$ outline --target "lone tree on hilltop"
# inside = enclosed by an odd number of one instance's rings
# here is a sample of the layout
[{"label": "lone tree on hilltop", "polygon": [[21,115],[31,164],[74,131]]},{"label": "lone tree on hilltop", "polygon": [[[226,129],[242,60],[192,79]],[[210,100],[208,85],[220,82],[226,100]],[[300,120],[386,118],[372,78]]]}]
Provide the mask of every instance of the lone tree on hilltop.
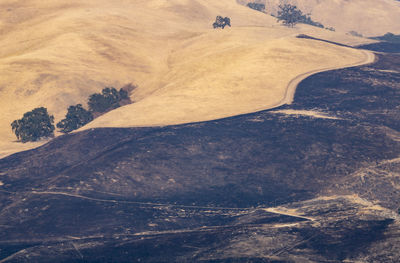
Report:
[{"label": "lone tree on hilltop", "polygon": [[18,140],[20,140],[24,143],[30,141],[37,141],[44,137],[50,137],[54,136],[54,130],[55,128],[53,124],[54,122],[54,117],[49,115],[46,108],[40,107],[24,114],[22,119],[14,120],[11,124],[12,129],[16,136]]},{"label": "lone tree on hilltop", "polygon": [[122,89],[121,88],[118,92],[115,88],[111,87],[107,87],[103,89],[101,93],[97,93],[90,95],[88,102],[89,110],[92,112],[97,112],[101,113],[117,108],[121,106],[120,103],[122,100],[126,100],[129,99],[128,93],[126,90]]},{"label": "lone tree on hilltop", "polygon": [[285,4],[283,5],[279,5],[279,9],[277,17],[279,23],[279,21],[283,21],[283,24],[289,27],[294,27],[294,25],[301,21],[304,17],[301,11],[297,7],[297,6],[289,4]]},{"label": "lone tree on hilltop", "polygon": [[93,114],[89,111],[83,108],[81,104],[77,104],[76,106],[69,106],[68,111],[65,117],[66,118],[62,120],[56,125],[60,130],[61,132],[66,133],[70,132],[79,128],[83,126],[93,120]]},{"label": "lone tree on hilltop", "polygon": [[225,26],[227,26],[231,27],[231,21],[229,17],[227,17],[223,18],[222,16],[218,16],[217,15],[216,20],[213,24],[213,27],[214,29],[217,28],[221,27],[223,30]]}]

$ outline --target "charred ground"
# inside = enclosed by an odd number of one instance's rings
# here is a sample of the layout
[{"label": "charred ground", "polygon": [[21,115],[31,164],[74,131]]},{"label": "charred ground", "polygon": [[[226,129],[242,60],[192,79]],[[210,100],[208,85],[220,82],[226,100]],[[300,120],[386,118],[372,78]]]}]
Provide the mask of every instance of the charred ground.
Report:
[{"label": "charred ground", "polygon": [[306,79],[297,88],[294,104],[280,109],[319,111],[337,119],[330,119],[265,111],[216,121],[166,127],[119,129],[98,129],[62,136],[37,149],[16,154],[0,160],[0,246],[0,262],[85,262],[129,262],[141,260],[147,262],[198,261],[215,262],[338,262],[345,260],[361,260],[372,262],[378,258],[386,262],[394,262],[400,259],[398,239],[400,235],[398,209],[400,205],[400,107],[400,54],[379,54],[377,62],[371,65],[320,73]]}]

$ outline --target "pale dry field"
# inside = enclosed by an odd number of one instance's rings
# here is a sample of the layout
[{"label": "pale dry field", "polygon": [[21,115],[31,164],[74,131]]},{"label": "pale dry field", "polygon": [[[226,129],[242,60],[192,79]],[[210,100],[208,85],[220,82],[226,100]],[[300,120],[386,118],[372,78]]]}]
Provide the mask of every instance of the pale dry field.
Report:
[{"label": "pale dry field", "polygon": [[[377,36],[385,34],[387,32],[391,32],[396,34],[400,34],[400,1],[394,0],[306,0],[258,0],[258,2],[265,4],[268,13],[276,14],[278,9],[277,6],[281,3],[289,3],[295,5],[306,14],[310,14],[313,20],[321,23],[326,27],[333,27],[336,31],[347,33],[351,31],[357,32],[365,36]],[[239,0],[241,3],[254,2],[251,0]]]},{"label": "pale dry field", "polygon": [[[44,106],[55,116],[57,122],[63,118],[69,105],[86,102],[88,95],[99,91],[106,86],[120,87],[130,82],[139,86],[132,94],[134,103],[105,114],[84,128],[108,127],[157,126],[209,120],[270,108],[280,104],[286,97],[288,83],[295,77],[310,71],[347,66],[365,61],[365,52],[317,41],[294,38],[300,33],[352,45],[370,42],[368,40],[304,25],[288,28],[282,26],[273,18],[240,5],[234,0],[140,0],[89,0],[85,1],[47,0],[30,0],[22,1],[0,0],[0,100],[2,112],[0,118],[0,157],[37,146],[44,142],[23,144],[14,142],[15,137],[11,132],[10,123],[35,107]],[[233,26],[224,30],[214,30],[211,25],[217,15],[230,16]]]}]

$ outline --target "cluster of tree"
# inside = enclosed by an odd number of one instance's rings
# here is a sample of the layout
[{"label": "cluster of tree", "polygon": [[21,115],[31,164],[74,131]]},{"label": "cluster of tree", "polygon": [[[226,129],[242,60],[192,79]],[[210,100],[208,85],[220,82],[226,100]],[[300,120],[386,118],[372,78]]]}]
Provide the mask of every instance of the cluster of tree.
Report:
[{"label": "cluster of tree", "polygon": [[291,27],[292,27],[300,21],[303,15],[301,11],[297,7],[297,6],[289,4],[285,4],[283,5],[279,5],[278,16],[277,14],[278,22],[282,21],[284,25]]},{"label": "cluster of tree", "polygon": [[68,111],[64,119],[57,123],[57,128],[59,128],[61,132],[66,133],[70,132],[79,128],[85,125],[94,119],[95,115],[96,116],[102,115],[101,114],[119,107],[126,103],[126,101],[130,101],[129,99],[128,92],[125,88],[121,88],[118,92],[114,87],[105,87],[101,93],[95,93],[89,96],[88,102],[89,110],[87,110],[80,104],[73,106],[69,106]]},{"label": "cluster of tree", "polygon": [[251,2],[247,4],[248,7],[255,10],[262,12],[266,11],[265,10],[265,4],[259,3],[255,3]]},{"label": "cluster of tree", "polygon": [[112,87],[107,87],[103,89],[101,93],[95,93],[91,95],[90,96],[88,102],[89,109],[92,113],[93,112],[103,113],[121,106],[121,101],[128,99],[128,92],[122,88],[118,91],[114,88]]},{"label": "cluster of tree", "polygon": [[222,16],[217,16],[215,22],[214,21],[213,26],[214,29],[217,28],[221,27],[223,30],[225,26],[227,26],[231,27],[231,21],[229,17],[227,17],[223,18]]},{"label": "cluster of tree", "polygon": [[[94,117],[111,110],[131,102],[128,93],[136,87],[130,84],[128,84],[119,90],[119,91],[112,87],[107,87],[103,89],[101,93],[95,93],[89,96],[88,102],[89,110],[87,110],[80,104],[73,106],[69,106],[65,118],[55,125],[60,129],[60,132],[67,133],[77,129],[85,125],[94,119]],[[22,119],[16,120],[11,123],[11,127],[17,138],[20,142],[36,141],[44,137],[50,137],[54,136],[54,116],[50,115],[45,107],[40,107],[24,114]]]},{"label": "cluster of tree", "polygon": [[298,23],[303,23],[322,28],[325,26],[318,22],[313,21],[309,15],[307,15],[303,14],[301,10],[298,9],[297,6],[289,4],[285,4],[283,5],[279,5],[278,16],[277,14],[278,21],[283,21],[283,24],[287,26],[292,27]]},{"label": "cluster of tree", "polygon": [[57,123],[57,128],[59,128],[61,132],[66,133],[70,132],[79,128],[83,126],[88,123],[94,119],[92,112],[89,111],[83,108],[81,104],[78,104],[74,106],[69,106],[68,109],[67,113],[64,119]]}]

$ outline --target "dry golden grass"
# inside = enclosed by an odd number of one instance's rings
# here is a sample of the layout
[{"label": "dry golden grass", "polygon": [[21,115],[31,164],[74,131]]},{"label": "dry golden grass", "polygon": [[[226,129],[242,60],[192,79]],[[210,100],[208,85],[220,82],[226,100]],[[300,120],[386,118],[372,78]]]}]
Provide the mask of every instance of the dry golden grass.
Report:
[{"label": "dry golden grass", "polygon": [[[400,2],[395,0],[311,0],[257,0],[266,4],[267,12],[276,14],[279,3],[287,2],[295,5],[306,14],[310,14],[313,20],[321,23],[327,27],[333,27],[339,32],[343,32],[347,33],[351,31],[355,31],[365,36],[375,36],[382,35],[389,32],[400,34]],[[251,2],[254,0],[239,0],[242,3]]]},{"label": "dry golden grass", "polygon": [[[2,112],[0,120],[0,156],[35,147],[42,143],[22,144],[13,142],[15,138],[10,129],[10,123],[35,107],[44,106],[56,117],[56,123],[64,116],[69,105],[86,102],[88,95],[98,91],[105,86],[119,87],[130,82],[139,85],[131,98],[137,102],[102,116],[87,127],[163,125],[207,120],[239,114],[272,107],[283,99],[287,84],[293,78],[305,72],[330,67],[339,67],[360,61],[364,56],[362,52],[321,42],[295,38],[296,34],[303,33],[349,44],[360,44],[366,40],[303,25],[290,29],[277,24],[274,18],[237,4],[235,0],[117,0],[113,1],[105,0],[28,0],[24,1],[0,0],[0,100]],[[223,30],[213,30],[211,25],[216,15],[230,16],[233,27]]]},{"label": "dry golden grass", "polygon": [[[323,67],[333,67],[349,65],[349,61],[356,62],[364,60],[365,56],[359,51],[325,44],[321,42],[288,38],[284,38],[258,43],[246,44],[227,49],[220,50],[216,53],[207,54],[207,47],[202,48],[203,52],[201,56],[189,59],[182,63],[173,63],[165,81],[166,85],[136,103],[117,109],[95,120],[84,128],[103,127],[158,126],[216,119],[234,115],[248,113],[280,105],[287,95],[286,89],[290,80],[303,73]],[[179,57],[178,61],[185,60]],[[183,58],[186,53],[182,53]]]}]

